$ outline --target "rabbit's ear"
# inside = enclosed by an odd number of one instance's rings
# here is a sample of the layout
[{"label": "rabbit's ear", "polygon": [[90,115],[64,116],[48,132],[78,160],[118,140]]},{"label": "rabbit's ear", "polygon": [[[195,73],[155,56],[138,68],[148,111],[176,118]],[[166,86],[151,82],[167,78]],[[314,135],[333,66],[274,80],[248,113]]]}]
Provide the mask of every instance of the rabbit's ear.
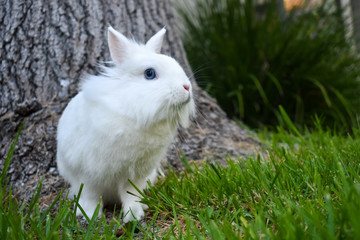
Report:
[{"label": "rabbit's ear", "polygon": [[164,28],[163,28],[159,31],[152,37],[147,41],[146,46],[147,48],[151,49],[157,53],[160,53],[161,48],[164,36],[166,32],[165,26]]},{"label": "rabbit's ear", "polygon": [[127,52],[130,44],[129,45],[129,40],[123,35],[115,30],[110,26],[109,25],[108,32],[108,43],[111,57],[114,62],[119,65],[123,62],[126,57]]}]

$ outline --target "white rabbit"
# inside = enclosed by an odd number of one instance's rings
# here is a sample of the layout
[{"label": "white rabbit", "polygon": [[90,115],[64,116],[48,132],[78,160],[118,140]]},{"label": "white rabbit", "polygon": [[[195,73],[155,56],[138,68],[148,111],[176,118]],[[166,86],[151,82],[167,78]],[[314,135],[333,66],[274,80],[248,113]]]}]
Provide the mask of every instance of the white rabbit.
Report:
[{"label": "white rabbit", "polygon": [[[195,109],[191,83],[181,67],[173,58],[159,53],[166,30],[162,29],[157,33],[144,45],[128,39],[120,33],[109,27],[108,32],[108,41],[110,53],[115,67],[109,68],[104,67],[104,72],[98,76],[90,76],[83,82],[81,90],[70,102],[64,111],[59,121],[57,137],[57,164],[59,172],[71,186],[70,196],[76,195],[82,182],[85,184],[79,202],[88,216],[92,216],[101,197],[104,203],[121,201],[124,211],[124,222],[143,218],[146,206],[139,202],[140,198],[126,192],[138,194],[129,182],[130,179],[140,190],[146,188],[148,179],[152,182],[156,179],[156,171],[160,166],[161,161],[165,159],[167,150],[177,132],[177,128],[179,124],[186,127],[189,123],[189,118],[194,115]],[[82,215],[79,210],[77,214]]]}]

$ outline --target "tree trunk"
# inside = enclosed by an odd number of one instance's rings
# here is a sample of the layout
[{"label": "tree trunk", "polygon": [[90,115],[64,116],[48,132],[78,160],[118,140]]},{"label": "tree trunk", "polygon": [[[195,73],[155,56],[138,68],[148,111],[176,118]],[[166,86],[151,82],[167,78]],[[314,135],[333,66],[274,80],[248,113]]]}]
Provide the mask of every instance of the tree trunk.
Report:
[{"label": "tree trunk", "polygon": [[[0,151],[1,167],[19,124],[26,119],[26,124],[20,138],[10,168],[12,186],[20,186],[50,171],[57,176],[55,159],[56,145],[55,137],[57,123],[62,111],[68,102],[77,92],[79,80],[87,74],[96,74],[97,64],[110,59],[106,38],[107,28],[110,25],[128,36],[134,36],[137,40],[144,42],[163,26],[168,27],[163,52],[177,59],[190,76],[191,70],[188,64],[183,47],[176,28],[170,0],[153,0],[149,1],[127,0],[55,1],[2,0],[0,11],[1,26],[0,31],[0,84]],[[198,110],[196,120],[189,129],[182,129],[169,154],[169,162],[176,167],[179,163],[179,155],[183,151],[189,160],[195,160],[222,156],[226,154],[244,156],[254,151],[258,142],[251,137],[250,133],[229,120],[213,99],[212,99],[193,82]]]}]

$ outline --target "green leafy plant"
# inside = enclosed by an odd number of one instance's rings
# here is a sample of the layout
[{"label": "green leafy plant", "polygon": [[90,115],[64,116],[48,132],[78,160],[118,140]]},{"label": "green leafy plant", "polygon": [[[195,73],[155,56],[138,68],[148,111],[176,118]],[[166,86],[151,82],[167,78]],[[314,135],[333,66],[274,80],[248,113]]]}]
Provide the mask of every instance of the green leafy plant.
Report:
[{"label": "green leafy plant", "polygon": [[315,114],[321,117],[326,125],[335,125],[350,129],[356,121],[356,116],[360,111],[360,59],[352,45],[345,37],[344,23],[341,18],[341,13],[331,0],[317,8],[301,12],[297,11],[286,13],[280,10],[275,1],[260,6],[251,0],[242,1],[236,0],[197,0],[188,5],[183,4],[178,6],[183,40],[189,61],[194,70],[199,69],[196,80],[215,97],[230,117],[241,119],[248,125],[255,127],[266,125],[277,125],[282,117],[279,108],[280,104],[296,125],[312,125]]}]

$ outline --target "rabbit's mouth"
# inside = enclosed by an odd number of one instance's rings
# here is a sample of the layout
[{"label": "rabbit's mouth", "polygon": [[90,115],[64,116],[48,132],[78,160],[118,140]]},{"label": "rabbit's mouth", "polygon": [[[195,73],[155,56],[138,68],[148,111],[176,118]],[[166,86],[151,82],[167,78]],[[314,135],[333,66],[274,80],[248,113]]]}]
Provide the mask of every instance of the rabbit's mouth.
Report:
[{"label": "rabbit's mouth", "polygon": [[188,98],[184,101],[184,105],[185,104],[189,103],[191,99],[191,95],[189,93],[187,97]]},{"label": "rabbit's mouth", "polygon": [[185,106],[190,103],[191,99],[191,96],[189,95],[186,100],[179,103],[175,104],[175,108],[179,109]]}]

